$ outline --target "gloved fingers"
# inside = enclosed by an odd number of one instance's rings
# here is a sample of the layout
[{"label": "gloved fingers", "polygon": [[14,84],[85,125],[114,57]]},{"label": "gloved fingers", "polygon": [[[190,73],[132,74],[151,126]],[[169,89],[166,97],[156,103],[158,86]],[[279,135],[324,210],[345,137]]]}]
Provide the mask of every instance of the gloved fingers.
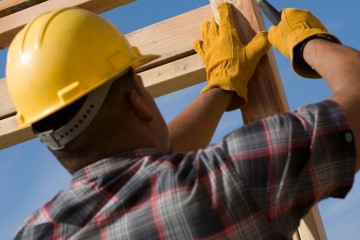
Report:
[{"label": "gloved fingers", "polygon": [[281,21],[285,22],[286,21],[293,18],[300,22],[305,20],[312,16],[311,12],[310,12],[306,10],[299,9],[293,8],[283,8],[281,12]]},{"label": "gloved fingers", "polygon": [[[281,20],[278,25],[278,28],[288,28],[291,32],[292,30],[291,26],[294,18],[295,19],[298,23],[295,24],[303,24],[301,23],[305,20],[301,18],[305,15],[301,12],[303,12],[303,10],[292,8],[286,8],[281,11]],[[308,14],[304,12],[306,15]]]},{"label": "gloved fingers", "polygon": [[226,3],[219,4],[218,7],[218,11],[220,18],[219,30],[219,34],[222,36],[230,37],[235,40],[241,43],[242,45],[242,43],[239,38],[238,33],[235,26],[236,26],[234,19],[233,11],[232,6],[231,4],[224,2]]},{"label": "gloved fingers", "polygon": [[210,23],[207,21],[205,22],[203,22],[201,28],[202,38],[204,42],[208,37],[209,33],[208,35]]},{"label": "gloved fingers", "polygon": [[212,17],[210,23],[209,22],[208,33],[208,37],[210,41],[216,38],[219,34],[219,27],[216,22],[214,17]]},{"label": "gloved fingers", "polygon": [[[298,9],[294,8],[283,8],[281,12],[281,22],[284,24],[289,24],[289,22],[292,18],[297,19],[295,20],[301,22],[310,16],[309,15],[309,14],[312,15],[309,11],[305,10]],[[303,18],[304,16],[305,18],[305,19]]]},{"label": "gloved fingers", "polygon": [[271,45],[268,39],[268,33],[266,32],[260,32],[247,44],[246,49],[246,55],[251,59],[255,59],[256,62],[258,60],[263,56],[263,54],[264,56],[271,46]]},{"label": "gloved fingers", "polygon": [[282,10],[281,15],[281,22],[290,26],[302,25],[306,28],[310,29],[311,28],[316,28],[321,29],[327,31],[326,27],[322,24],[320,20],[311,13],[310,11],[301,9],[290,8],[286,8]]},{"label": "gloved fingers", "polygon": [[233,18],[232,13],[231,4],[225,2],[218,5],[217,9],[219,14],[220,20],[219,25],[224,29],[220,29],[223,31],[227,31],[228,30],[228,26],[232,23],[233,23]]},{"label": "gloved fingers", "polygon": [[205,51],[204,53],[203,45],[203,41],[199,40],[195,40],[194,43],[194,49],[197,53],[198,54],[199,54],[202,59],[204,59]]}]

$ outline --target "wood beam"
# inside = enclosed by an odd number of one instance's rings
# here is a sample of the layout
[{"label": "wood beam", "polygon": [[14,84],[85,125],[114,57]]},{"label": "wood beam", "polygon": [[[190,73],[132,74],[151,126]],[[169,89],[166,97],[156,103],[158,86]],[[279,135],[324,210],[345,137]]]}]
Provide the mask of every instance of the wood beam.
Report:
[{"label": "wood beam", "polygon": [[2,149],[13,145],[18,144],[23,142],[34,138],[35,137],[31,131],[30,127],[19,129],[17,127],[17,122],[14,116],[4,119],[0,120],[0,149]]},{"label": "wood beam", "polygon": [[[257,68],[248,85],[248,103],[245,107],[241,109],[244,123],[250,123],[275,114],[280,114],[289,110],[289,109],[281,81],[280,77],[272,51],[270,50],[267,55],[262,58]],[[255,0],[245,0],[241,1],[235,0],[210,0],[215,17],[218,18],[217,10],[217,4],[221,2],[230,2],[234,6],[237,27],[240,38],[244,43],[248,43],[258,32],[266,30],[264,21],[261,14],[258,6]]]},{"label": "wood beam", "polygon": [[[153,97],[157,97],[182,89],[196,84],[206,80],[206,76],[202,60],[196,55],[192,55],[160,66],[140,73],[139,74],[143,79],[145,86]],[[11,116],[4,119],[0,120],[0,150],[8,147],[31,139],[35,137],[31,132],[29,127],[19,130],[17,127],[15,116]]]},{"label": "wood beam", "polygon": [[101,13],[112,9],[117,7],[135,1],[133,0],[49,0],[33,6],[14,13],[4,17],[0,18],[0,49],[7,48],[11,41],[18,31],[20,31],[24,25],[35,17],[43,13],[61,8],[68,7],[80,7],[96,13]]},{"label": "wood beam", "polygon": [[145,86],[150,93],[154,98],[177,91],[194,85],[202,82],[206,80],[206,74],[203,62],[197,55],[192,55],[187,57],[180,59],[140,73],[139,74],[142,78]]},{"label": "wood beam", "polygon": [[[259,120],[272,115],[284,113],[289,111],[289,109],[274,56],[270,50],[267,55],[260,61],[257,68],[248,85],[248,98],[249,102],[245,107],[241,109],[243,120],[245,124]],[[257,4],[255,0],[210,0],[215,18],[218,18],[217,9],[217,5],[221,2],[229,2],[233,4],[235,12],[238,32],[241,39],[244,43],[248,43],[254,37],[257,32],[265,30],[265,24]],[[293,236],[293,240],[298,239],[307,239],[326,240],[325,232],[316,204],[303,219],[300,226]]]},{"label": "wood beam", "polygon": [[0,17],[3,17],[22,10],[29,7],[33,6],[42,2],[43,2],[48,0],[5,0],[0,2]]},{"label": "wood beam", "polygon": [[318,207],[316,205],[311,208],[311,209],[307,215],[301,220],[300,225],[298,229],[298,233],[300,236],[302,240],[309,239],[313,239],[326,240],[327,238],[325,230],[322,221]]},{"label": "wood beam", "polygon": [[0,79],[0,120],[6,118],[15,114],[15,108],[12,103],[8,92],[6,83],[5,79]]},{"label": "wood beam", "polygon": [[[212,14],[210,6],[205,6],[194,10],[166,20],[146,27],[128,34],[126,36],[131,44],[138,47],[143,54],[150,54],[155,53],[161,55],[161,57],[155,61],[138,70],[141,72],[173,61],[194,54],[193,45],[194,39],[198,39],[201,37],[200,30],[201,22],[202,22],[210,18]],[[6,84],[4,83],[5,79],[1,79],[0,82],[0,119],[15,114],[15,108],[14,108],[7,91]]]},{"label": "wood beam", "polygon": [[212,15],[210,5],[201,7],[179,15],[141,29],[128,34],[126,36],[131,44],[138,47],[143,54],[151,54],[155,53],[162,56],[154,62],[152,62],[150,66],[146,66],[145,69],[146,69],[176,60],[195,53],[193,47],[194,39],[201,39],[201,23],[209,19]]}]

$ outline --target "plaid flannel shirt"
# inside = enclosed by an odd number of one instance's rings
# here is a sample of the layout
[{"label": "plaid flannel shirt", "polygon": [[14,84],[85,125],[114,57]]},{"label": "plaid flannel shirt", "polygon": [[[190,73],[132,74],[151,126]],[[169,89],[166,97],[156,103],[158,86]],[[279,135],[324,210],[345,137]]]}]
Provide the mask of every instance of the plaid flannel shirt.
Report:
[{"label": "plaid flannel shirt", "polygon": [[61,192],[51,201],[31,216],[17,233],[15,239],[281,239],[290,238],[298,226],[300,220],[315,202],[328,197],[344,197],[352,186],[355,170],[355,150],[353,136],[342,110],[330,100],[319,103],[303,107],[296,112],[268,118],[242,127],[225,137],[221,143],[193,152],[168,155],[161,155],[153,149],[140,149],[102,160],[84,168],[75,173],[69,190]]}]

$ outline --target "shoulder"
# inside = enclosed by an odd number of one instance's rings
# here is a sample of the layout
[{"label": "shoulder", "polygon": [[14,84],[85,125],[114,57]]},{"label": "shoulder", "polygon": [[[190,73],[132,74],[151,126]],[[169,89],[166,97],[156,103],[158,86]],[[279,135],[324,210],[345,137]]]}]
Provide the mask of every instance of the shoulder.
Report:
[{"label": "shoulder", "polygon": [[[74,221],[70,219],[67,221],[63,221],[63,219],[69,217],[71,211],[65,203],[64,198],[64,192],[60,192],[50,201],[30,215],[25,221],[18,229],[15,235],[14,239],[24,239],[28,240],[33,239],[53,239],[53,234],[59,234],[59,232],[66,234],[75,232],[79,230],[79,228],[76,224],[72,224]],[[64,240],[67,236],[61,236]]]}]

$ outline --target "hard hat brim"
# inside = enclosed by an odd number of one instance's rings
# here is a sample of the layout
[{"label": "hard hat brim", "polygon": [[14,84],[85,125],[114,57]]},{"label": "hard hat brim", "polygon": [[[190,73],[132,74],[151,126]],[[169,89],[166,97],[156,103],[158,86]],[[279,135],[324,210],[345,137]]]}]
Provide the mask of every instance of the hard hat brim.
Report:
[{"label": "hard hat brim", "polygon": [[149,55],[143,55],[134,61],[134,62],[131,66],[135,69],[136,69],[156,59],[162,56],[158,55],[152,54],[147,54]]}]

